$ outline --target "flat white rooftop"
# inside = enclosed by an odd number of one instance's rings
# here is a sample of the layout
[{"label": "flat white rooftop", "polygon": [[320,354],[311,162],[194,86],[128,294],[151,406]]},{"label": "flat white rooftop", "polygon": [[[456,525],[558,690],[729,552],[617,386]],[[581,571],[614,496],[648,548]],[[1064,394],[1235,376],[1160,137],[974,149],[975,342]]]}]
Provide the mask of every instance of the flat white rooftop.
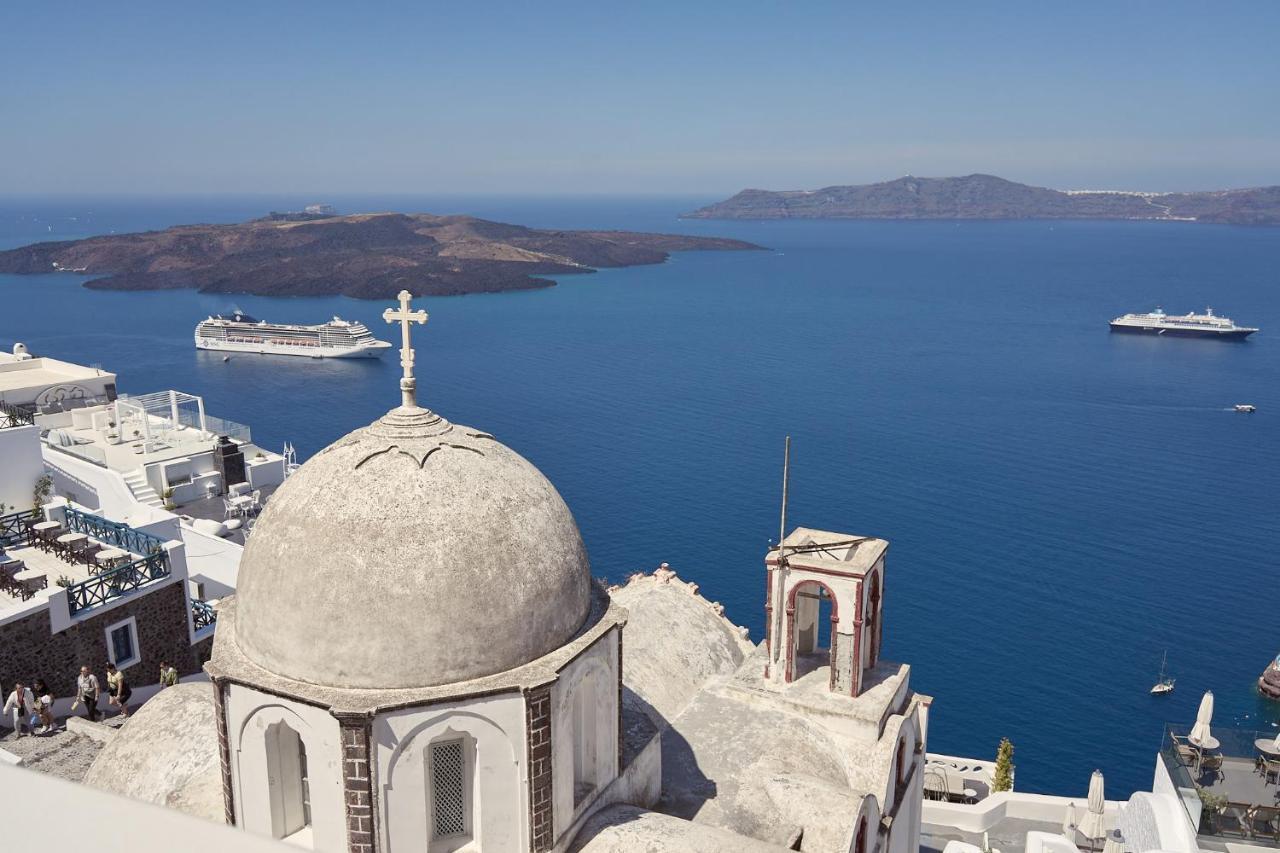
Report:
[{"label": "flat white rooftop", "polygon": [[0,394],[40,390],[52,385],[80,383],[88,379],[114,381],[115,375],[100,369],[87,367],[44,357],[20,360],[8,353],[0,353]]}]

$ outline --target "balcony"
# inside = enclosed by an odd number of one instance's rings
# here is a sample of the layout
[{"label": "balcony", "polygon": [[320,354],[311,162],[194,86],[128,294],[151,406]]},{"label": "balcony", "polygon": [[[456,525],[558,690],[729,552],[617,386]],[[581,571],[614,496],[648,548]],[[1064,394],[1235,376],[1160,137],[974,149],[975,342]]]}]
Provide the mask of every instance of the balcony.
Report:
[{"label": "balcony", "polygon": [[1161,759],[1193,824],[1197,825],[1202,847],[1217,848],[1229,841],[1280,848],[1280,774],[1266,771],[1263,752],[1255,745],[1256,741],[1275,742],[1277,730],[1263,731],[1213,728],[1212,733],[1221,745],[1213,750],[1198,750],[1184,741],[1189,729],[1168,726],[1161,749]]}]

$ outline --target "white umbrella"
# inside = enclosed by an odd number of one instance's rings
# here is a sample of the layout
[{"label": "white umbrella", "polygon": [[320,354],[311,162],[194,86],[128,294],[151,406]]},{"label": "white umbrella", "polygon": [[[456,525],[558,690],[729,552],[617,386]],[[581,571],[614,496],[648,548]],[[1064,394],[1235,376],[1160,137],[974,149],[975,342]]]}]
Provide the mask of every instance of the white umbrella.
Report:
[{"label": "white umbrella", "polygon": [[1104,782],[1103,775],[1099,770],[1095,770],[1091,777],[1088,794],[1088,805],[1087,810],[1080,822],[1078,830],[1082,836],[1092,841],[1103,837],[1107,834],[1104,825],[1105,814]]},{"label": "white umbrella", "polygon": [[1067,805],[1062,826],[1062,835],[1074,844],[1075,842],[1075,831],[1076,827],[1075,820],[1075,813],[1076,807],[1074,801]]},{"label": "white umbrella", "polygon": [[1197,715],[1196,722],[1189,735],[1189,739],[1193,744],[1200,745],[1210,742],[1211,738],[1210,726],[1213,712],[1213,695],[1211,691],[1206,691],[1202,698]]}]

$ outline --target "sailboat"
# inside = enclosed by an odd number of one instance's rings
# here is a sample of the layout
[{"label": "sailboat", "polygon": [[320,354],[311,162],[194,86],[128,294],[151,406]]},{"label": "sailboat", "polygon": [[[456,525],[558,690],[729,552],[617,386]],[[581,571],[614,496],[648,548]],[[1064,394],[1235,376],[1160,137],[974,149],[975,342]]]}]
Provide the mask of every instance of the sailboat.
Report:
[{"label": "sailboat", "polygon": [[1166,677],[1167,650],[1162,657],[1162,663],[1158,682],[1151,688],[1150,693],[1154,695],[1160,695],[1169,693],[1174,690],[1175,683],[1175,679]]}]

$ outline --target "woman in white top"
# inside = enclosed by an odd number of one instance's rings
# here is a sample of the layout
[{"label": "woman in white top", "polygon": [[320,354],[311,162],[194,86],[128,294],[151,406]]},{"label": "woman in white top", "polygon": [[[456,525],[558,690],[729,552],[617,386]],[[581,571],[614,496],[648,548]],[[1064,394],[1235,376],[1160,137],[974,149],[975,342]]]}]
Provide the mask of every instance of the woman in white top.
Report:
[{"label": "woman in white top", "polygon": [[36,711],[36,703],[34,693],[21,682],[16,682],[14,691],[8,696],[2,711],[6,715],[12,714],[13,727],[17,737],[21,737],[27,721],[27,717]]}]

